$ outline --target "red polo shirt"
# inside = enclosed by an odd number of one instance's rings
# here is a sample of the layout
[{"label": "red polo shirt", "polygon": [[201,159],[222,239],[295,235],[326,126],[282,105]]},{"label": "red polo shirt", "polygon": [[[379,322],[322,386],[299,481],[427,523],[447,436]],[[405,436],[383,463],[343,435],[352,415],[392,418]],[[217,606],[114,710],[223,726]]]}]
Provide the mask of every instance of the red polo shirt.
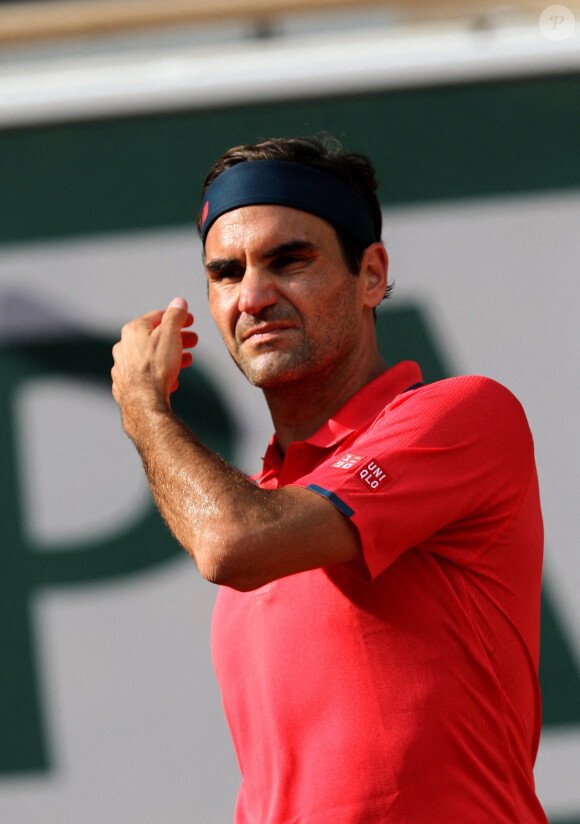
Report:
[{"label": "red polo shirt", "polygon": [[540,734],[540,698],[538,685],[539,611],[543,535],[532,439],[520,404],[504,387],[484,377],[461,377],[411,389],[422,380],[417,365],[405,361],[357,392],[311,439],[291,445],[284,457],[273,438],[256,482],[265,489],[298,484],[330,499],[359,529],[365,561],[295,574],[245,594],[221,587],[215,609],[212,636],[214,663],[243,778],[236,810],[236,824],[534,824],[547,822],[535,795],[532,769]]}]

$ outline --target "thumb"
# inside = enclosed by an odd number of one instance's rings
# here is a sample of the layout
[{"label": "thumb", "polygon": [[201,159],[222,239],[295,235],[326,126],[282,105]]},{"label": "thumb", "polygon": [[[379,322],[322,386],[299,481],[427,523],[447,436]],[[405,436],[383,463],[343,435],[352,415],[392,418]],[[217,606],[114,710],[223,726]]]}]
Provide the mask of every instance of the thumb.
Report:
[{"label": "thumb", "polygon": [[177,297],[172,300],[163,316],[162,324],[169,327],[182,328],[189,326],[193,323],[193,316],[189,313],[187,301],[181,297]]},{"label": "thumb", "polygon": [[168,309],[176,309],[183,310],[187,311],[188,307],[187,301],[181,297],[176,297],[170,302]]}]

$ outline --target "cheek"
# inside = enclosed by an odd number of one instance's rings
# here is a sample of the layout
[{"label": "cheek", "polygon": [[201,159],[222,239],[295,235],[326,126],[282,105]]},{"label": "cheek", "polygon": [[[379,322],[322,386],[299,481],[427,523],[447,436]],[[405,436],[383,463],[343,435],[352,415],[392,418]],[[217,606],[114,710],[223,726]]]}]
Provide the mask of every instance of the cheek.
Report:
[{"label": "cheek", "polygon": [[308,302],[306,313],[309,317],[310,325],[321,332],[326,325],[337,326],[349,323],[355,313],[356,301],[356,284],[352,281],[347,281],[346,288],[344,283],[333,285],[331,289],[326,284],[319,292],[312,294],[312,299]]},{"label": "cheek", "polygon": [[233,301],[225,299],[223,295],[212,294],[210,289],[208,302],[210,313],[218,329],[224,337],[231,336],[235,319],[235,308]]}]

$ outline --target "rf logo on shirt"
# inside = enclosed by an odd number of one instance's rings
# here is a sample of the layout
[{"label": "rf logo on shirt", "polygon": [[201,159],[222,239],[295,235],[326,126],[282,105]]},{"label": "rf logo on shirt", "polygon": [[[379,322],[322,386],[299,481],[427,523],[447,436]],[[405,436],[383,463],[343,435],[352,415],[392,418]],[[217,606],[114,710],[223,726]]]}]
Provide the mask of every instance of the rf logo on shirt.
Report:
[{"label": "rf logo on shirt", "polygon": [[350,469],[351,468],[361,461],[364,460],[364,456],[362,456],[351,453],[345,452],[334,464],[330,465],[334,468]]}]

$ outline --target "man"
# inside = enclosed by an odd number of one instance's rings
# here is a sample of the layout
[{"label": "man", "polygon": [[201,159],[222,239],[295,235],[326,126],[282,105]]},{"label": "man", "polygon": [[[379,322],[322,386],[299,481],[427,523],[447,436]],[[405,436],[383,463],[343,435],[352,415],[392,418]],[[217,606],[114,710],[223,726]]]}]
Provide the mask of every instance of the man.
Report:
[{"label": "man", "polygon": [[212,628],[213,658],[243,778],[236,810],[236,824],[484,824],[528,824],[547,821],[535,795],[532,769],[540,733],[540,697],[537,679],[542,526],[531,436],[520,404],[505,388],[483,377],[459,377],[424,387],[417,364],[406,362],[387,367],[376,346],[374,311],[387,291],[387,256],[381,241],[381,218],[372,166],[366,158],[310,140],[274,140],[230,150],[216,163],[205,184],[200,221],[211,313],[238,368],[266,396],[275,430],[260,472],[251,480],[204,447],[171,411],[170,395],[197,339],[183,298],[128,324],[114,350],[113,389],[127,432],[139,449],[159,510],[207,580],[221,585]]}]

